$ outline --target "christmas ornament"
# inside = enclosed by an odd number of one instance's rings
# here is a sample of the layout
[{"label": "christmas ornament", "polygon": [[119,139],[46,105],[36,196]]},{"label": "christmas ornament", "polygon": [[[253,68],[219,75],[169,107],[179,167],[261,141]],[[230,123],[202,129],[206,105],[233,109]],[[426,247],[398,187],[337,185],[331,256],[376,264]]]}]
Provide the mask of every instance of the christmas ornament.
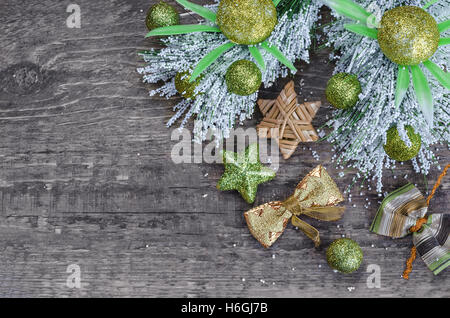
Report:
[{"label": "christmas ornament", "polygon": [[[255,44],[261,42],[260,47],[271,54],[294,72],[298,71],[293,65],[278,48],[263,40],[269,36],[277,22],[275,10],[275,20],[268,18],[273,15],[272,9],[275,9],[273,4],[270,0],[241,0],[237,2],[230,0],[221,0],[219,6],[217,14],[211,10],[185,0],[175,0],[180,4],[213,23],[219,23],[219,26],[202,25],[190,25],[162,27],[151,31],[147,34],[147,37],[153,36],[185,34],[196,32],[221,32],[228,38],[229,36],[235,39],[226,42],[212,50],[198,62],[191,75],[190,81],[192,82],[224,53],[230,50],[238,44]],[[262,68],[265,69],[265,63],[258,47],[248,47],[250,53]],[[245,16],[245,20],[239,21],[240,15]],[[233,41],[243,41],[242,43]]]},{"label": "christmas ornament", "polygon": [[317,248],[320,244],[320,238],[319,231],[315,228],[299,218],[300,215],[305,215],[323,221],[334,221],[340,219],[344,212],[344,208],[334,206],[344,200],[336,184],[323,167],[319,165],[306,175],[296,188],[294,192],[290,197],[283,201],[275,201],[266,203],[250,210],[244,213],[245,218],[250,231],[255,238],[266,248],[271,246],[282,234],[289,220],[314,242]]},{"label": "christmas ornament", "polygon": [[349,109],[355,106],[359,99],[359,95],[362,91],[360,83],[357,77],[354,75],[346,73],[338,73],[331,77],[327,84],[326,91],[326,97],[330,104],[339,109]]},{"label": "christmas ornament", "polygon": [[294,82],[290,81],[284,88],[276,100],[269,100],[259,99],[257,103],[261,112],[265,117],[257,127],[259,137],[264,138],[273,138],[277,140],[281,153],[284,159],[288,159],[295,151],[300,142],[313,142],[318,140],[318,136],[314,128],[311,123],[321,105],[321,101],[311,102],[306,102],[302,104],[298,104],[297,97],[294,87]]},{"label": "christmas ornament", "polygon": [[240,154],[228,151],[223,151],[223,162],[225,167],[225,171],[217,185],[217,189],[224,191],[231,190],[235,190],[239,191],[242,197],[249,203],[253,203],[256,197],[257,188],[259,184],[272,180],[275,176],[275,172],[271,169],[264,167],[261,163],[259,157],[259,145],[256,143],[247,147],[244,152]]},{"label": "christmas ornament", "polygon": [[421,139],[420,135],[416,134],[411,126],[405,126],[406,131],[409,139],[411,143],[411,146],[407,146],[403,140],[402,140],[396,127],[391,127],[387,132],[386,144],[384,145],[384,149],[387,155],[392,159],[400,162],[410,160],[418,155],[421,145]]},{"label": "christmas ornament", "polygon": [[416,65],[427,60],[434,54],[437,49],[439,44],[440,34],[438,26],[435,20],[431,15],[421,8],[413,6],[402,6],[386,11],[381,19],[381,26],[378,31],[378,42],[383,53],[393,62],[402,65]]},{"label": "christmas ornament", "polygon": [[179,24],[179,15],[175,8],[163,1],[161,1],[154,5],[148,10],[146,19],[146,23],[148,30],[152,30],[156,28],[163,27],[171,26]]},{"label": "christmas ornament", "polygon": [[222,33],[234,43],[248,45],[257,44],[265,40],[273,31],[277,23],[277,12],[275,6],[271,0],[221,0],[217,12],[217,23]]},{"label": "christmas ornament", "polygon": [[[228,92],[225,75],[229,66],[237,60],[246,59],[257,64],[261,72],[264,86],[269,87],[281,76],[296,72],[293,62],[297,59],[308,60],[311,37],[311,28],[318,19],[319,2],[307,0],[297,0],[291,5],[290,0],[283,0],[280,4],[291,6],[296,12],[289,11],[285,14],[279,13],[277,25],[268,38],[256,45],[239,45],[229,40],[222,32],[217,23],[217,14],[220,1],[204,7],[185,0],[177,0],[177,3],[185,7],[187,11],[197,13],[203,21],[198,24],[169,26],[151,30],[146,36],[164,36],[157,39],[166,46],[139,52],[146,64],[138,69],[145,83],[151,83],[159,86],[149,92],[151,96],[158,95],[169,98],[178,93],[174,81],[176,74],[192,66],[189,81],[194,83],[200,76],[204,76],[195,89],[200,93],[194,98],[180,100],[173,108],[175,112],[166,125],[170,126],[179,121],[181,128],[185,126],[191,118],[195,118],[197,123],[193,128],[194,141],[199,142],[209,137],[211,131],[218,140],[230,135],[238,117],[240,123],[253,116],[258,94],[243,96]],[[240,0],[234,3],[245,3]]]},{"label": "christmas ornament", "polygon": [[194,99],[197,95],[195,92],[196,87],[200,84],[201,77],[197,78],[194,82],[190,82],[190,73],[189,71],[185,71],[183,72],[178,72],[175,77],[175,87],[178,93],[187,99]]},{"label": "christmas ornament", "polygon": [[442,271],[450,265],[450,247],[449,242],[450,214],[440,213],[429,214],[426,216],[429,203],[440,184],[443,177],[447,174],[450,164],[448,164],[439,177],[431,193],[426,200],[414,185],[408,184],[396,190],[388,195],[383,201],[374,219],[370,229],[374,233],[395,238],[402,238],[412,233],[413,245],[410,258],[407,262],[406,268],[403,274],[403,278],[408,279],[409,275],[412,270],[412,264],[418,252],[429,269],[436,275]]},{"label": "christmas ornament", "polygon": [[226,73],[225,78],[229,93],[230,92],[238,95],[245,96],[255,93],[259,88],[261,84],[262,80],[261,72],[254,62],[246,60],[239,60],[231,64]]},{"label": "christmas ornament", "polygon": [[331,244],[328,248],[326,253],[329,266],[343,273],[350,273],[356,271],[360,266],[363,259],[363,254],[362,250],[358,244],[354,241],[348,238],[340,238],[331,243]]},{"label": "christmas ornament", "polygon": [[[450,90],[450,77],[438,66],[428,59],[436,52],[438,46],[450,43],[449,38],[440,38],[440,32],[447,30],[450,26],[449,20],[445,21],[438,25],[432,16],[422,9],[414,6],[400,6],[387,11],[383,16],[380,29],[372,29],[361,24],[361,23],[343,26],[349,31],[378,40],[381,49],[388,58],[399,65],[396,92],[396,106],[400,105],[405,95],[409,85],[409,72],[404,65],[410,65],[413,79],[413,83],[418,102],[421,106],[423,114],[431,128],[433,125],[433,101],[431,91],[423,71],[416,65],[422,62],[443,86]],[[367,19],[372,15],[363,8],[350,0],[324,0],[329,6],[344,15],[367,25]]]},{"label": "christmas ornament", "polygon": [[[419,2],[402,0],[376,1],[376,11],[363,9],[372,7],[373,0],[360,0],[356,3],[350,0],[324,0],[334,11],[338,17],[335,23],[324,28],[330,44],[338,54],[332,54],[331,58],[336,62],[335,73],[345,72],[357,75],[363,89],[355,106],[349,111],[334,111],[332,118],[325,124],[333,130],[326,138],[334,144],[335,160],[337,166],[357,168],[360,173],[356,176],[376,181],[376,190],[382,193],[383,169],[392,167],[389,157],[389,150],[385,151],[387,131],[394,126],[401,127],[412,126],[420,138],[422,145],[418,154],[413,160],[413,167],[416,172],[426,175],[437,162],[438,155],[431,145],[439,143],[446,144],[450,142],[450,136],[447,123],[450,122],[450,76],[448,72],[450,57],[450,40],[447,36],[450,26],[449,14],[450,1],[435,1],[425,2],[421,8],[408,6]],[[432,19],[436,21],[440,37],[436,48],[436,32]],[[348,18],[358,21],[354,24],[349,24]],[[406,134],[400,131],[403,140],[407,141]],[[356,177],[351,183],[357,183]]]}]

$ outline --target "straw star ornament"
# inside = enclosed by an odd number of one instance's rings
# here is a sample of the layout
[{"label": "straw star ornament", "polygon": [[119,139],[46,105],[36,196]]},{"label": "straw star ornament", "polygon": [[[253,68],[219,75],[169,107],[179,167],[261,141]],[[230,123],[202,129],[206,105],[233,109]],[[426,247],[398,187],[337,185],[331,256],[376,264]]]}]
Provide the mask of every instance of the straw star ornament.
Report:
[{"label": "straw star ornament", "polygon": [[281,92],[277,99],[273,100],[269,100],[259,99],[257,102],[260,110],[265,117],[257,127],[259,137],[264,138],[272,138],[277,140],[281,152],[284,159],[288,159],[295,151],[300,142],[313,142],[319,139],[316,131],[311,123],[321,105],[321,101],[311,102],[306,102],[302,104],[298,103],[293,81],[290,81]]}]

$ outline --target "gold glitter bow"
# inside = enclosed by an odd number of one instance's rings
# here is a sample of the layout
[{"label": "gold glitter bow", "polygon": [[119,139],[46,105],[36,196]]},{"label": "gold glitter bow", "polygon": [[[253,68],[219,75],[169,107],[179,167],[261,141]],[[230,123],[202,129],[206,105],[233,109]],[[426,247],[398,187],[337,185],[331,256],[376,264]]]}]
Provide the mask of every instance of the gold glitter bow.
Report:
[{"label": "gold glitter bow", "polygon": [[317,248],[320,244],[320,238],[318,230],[298,217],[303,214],[322,221],[334,221],[340,219],[344,211],[344,207],[336,207],[335,205],[344,200],[336,184],[323,167],[319,165],[306,175],[296,188],[293,195],[292,195],[284,201],[277,201],[269,202],[243,213],[250,231],[255,238],[266,248],[271,246],[283,232],[289,220],[312,240]]}]

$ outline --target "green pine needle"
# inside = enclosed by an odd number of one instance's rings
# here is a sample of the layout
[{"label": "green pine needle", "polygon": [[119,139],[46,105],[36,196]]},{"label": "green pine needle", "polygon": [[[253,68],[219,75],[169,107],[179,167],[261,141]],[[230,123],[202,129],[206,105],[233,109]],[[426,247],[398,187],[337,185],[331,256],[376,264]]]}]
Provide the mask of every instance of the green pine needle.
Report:
[{"label": "green pine needle", "polygon": [[160,36],[175,35],[191,33],[196,32],[221,32],[219,28],[217,27],[205,25],[192,24],[190,25],[176,25],[164,27],[157,28],[149,32],[146,37],[156,36]]},{"label": "green pine needle", "polygon": [[406,66],[400,65],[398,67],[398,71],[396,87],[395,100],[395,107],[398,108],[405,96],[409,86],[410,82],[409,70]]},{"label": "green pine needle", "polygon": [[273,2],[275,6],[276,7],[277,7],[281,0],[273,0]]},{"label": "green pine needle", "polygon": [[450,44],[450,38],[446,37],[448,38],[441,38],[439,41],[439,46],[446,45]]},{"label": "green pine needle", "polygon": [[346,29],[357,34],[361,35],[366,36],[373,39],[377,39],[378,31],[375,29],[369,28],[360,24],[345,24],[344,27]]},{"label": "green pine needle", "polygon": [[441,84],[448,90],[450,90],[450,74],[446,72],[443,71],[439,66],[432,62],[428,60],[423,63],[424,65]]},{"label": "green pine needle", "polygon": [[205,56],[201,59],[193,71],[191,76],[190,78],[190,82],[194,82],[199,75],[215,61],[224,53],[233,47],[236,44],[229,42],[228,42],[211,51]]},{"label": "green pine needle", "polygon": [[448,20],[447,20],[439,24],[438,25],[439,32],[441,33],[445,31],[450,28],[450,19]]},{"label": "green pine needle", "polygon": [[282,15],[287,14],[288,18],[291,19],[294,15],[299,13],[302,11],[304,12],[309,6],[312,0],[280,0],[277,6],[277,10],[279,17],[284,16]]},{"label": "green pine needle", "polygon": [[296,74],[297,70],[290,60],[289,61],[277,47],[273,46],[269,46],[267,42],[265,41],[261,43],[261,47],[271,54],[276,58],[283,64],[289,68],[294,74],[295,72]]},{"label": "green pine needle", "polygon": [[347,17],[354,20],[360,21],[365,24],[367,22],[367,18],[372,15],[368,12],[361,6],[357,4],[350,0],[323,0],[324,3],[333,9],[338,13]]},{"label": "green pine needle", "polygon": [[430,1],[423,6],[424,11],[426,9],[435,3],[439,1],[440,0],[432,0]]},{"label": "green pine needle", "polygon": [[430,128],[434,127],[433,126],[433,100],[431,91],[426,78],[423,72],[418,65],[411,66],[413,84],[417,99],[420,106],[423,114]]},{"label": "green pine needle", "polygon": [[216,14],[212,11],[200,5],[190,2],[186,0],[176,0],[178,3],[187,9],[192,11],[196,13],[202,17],[214,23],[216,20]]},{"label": "green pine needle", "polygon": [[261,53],[257,47],[254,46],[250,46],[248,47],[251,54],[255,60],[264,72],[266,70],[265,63]]}]

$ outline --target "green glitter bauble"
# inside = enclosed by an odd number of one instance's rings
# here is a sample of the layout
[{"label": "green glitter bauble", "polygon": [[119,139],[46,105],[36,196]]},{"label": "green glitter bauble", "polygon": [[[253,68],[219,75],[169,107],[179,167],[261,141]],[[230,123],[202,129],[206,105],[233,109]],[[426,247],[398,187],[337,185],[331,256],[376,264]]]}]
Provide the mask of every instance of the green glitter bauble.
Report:
[{"label": "green glitter bauble", "polygon": [[260,43],[270,36],[277,23],[277,12],[272,0],[220,0],[219,7],[217,13],[217,24],[224,35],[234,43],[249,45]]},{"label": "green glitter bauble", "polygon": [[414,6],[402,6],[386,11],[381,19],[381,26],[378,30],[378,41],[381,49],[388,58],[395,63],[402,65],[416,65],[427,60],[434,54],[437,49],[439,44],[440,34],[436,20],[431,15],[421,8]]},{"label": "green glitter bauble", "polygon": [[391,127],[387,132],[387,138],[385,146],[384,144],[384,149],[387,155],[392,159],[400,162],[409,160],[416,157],[421,147],[421,139],[420,135],[415,133],[414,129],[409,125],[405,127],[407,135],[411,142],[411,146],[409,148],[401,138],[396,127]]},{"label": "green glitter bauble", "polygon": [[261,84],[262,80],[262,75],[260,70],[256,64],[250,61],[246,60],[238,60],[230,65],[226,73],[225,78],[229,93],[230,92],[238,95],[245,96],[255,93],[259,88]]},{"label": "green glitter bauble", "polygon": [[199,84],[201,80],[202,76],[198,77],[195,81],[191,82],[190,81],[190,73],[189,71],[185,71],[183,72],[178,72],[175,77],[175,87],[178,93],[187,99],[194,99],[197,95],[195,91],[195,89]]},{"label": "green glitter bauble", "polygon": [[179,24],[179,15],[177,11],[170,5],[162,1],[151,7],[148,11],[146,19],[146,23],[147,27],[150,31],[156,28],[170,26]]},{"label": "green glitter bauble", "polygon": [[362,250],[358,244],[354,241],[350,239],[346,238],[338,239],[331,243],[326,253],[327,257],[327,261],[330,267],[344,273],[350,273],[356,271],[360,266],[363,259],[363,254]]},{"label": "green glitter bauble", "polygon": [[346,73],[338,73],[331,77],[327,84],[326,91],[326,97],[330,104],[339,109],[347,109],[351,108],[355,106],[359,99],[359,95],[362,91],[360,83],[357,77],[354,75]]}]

